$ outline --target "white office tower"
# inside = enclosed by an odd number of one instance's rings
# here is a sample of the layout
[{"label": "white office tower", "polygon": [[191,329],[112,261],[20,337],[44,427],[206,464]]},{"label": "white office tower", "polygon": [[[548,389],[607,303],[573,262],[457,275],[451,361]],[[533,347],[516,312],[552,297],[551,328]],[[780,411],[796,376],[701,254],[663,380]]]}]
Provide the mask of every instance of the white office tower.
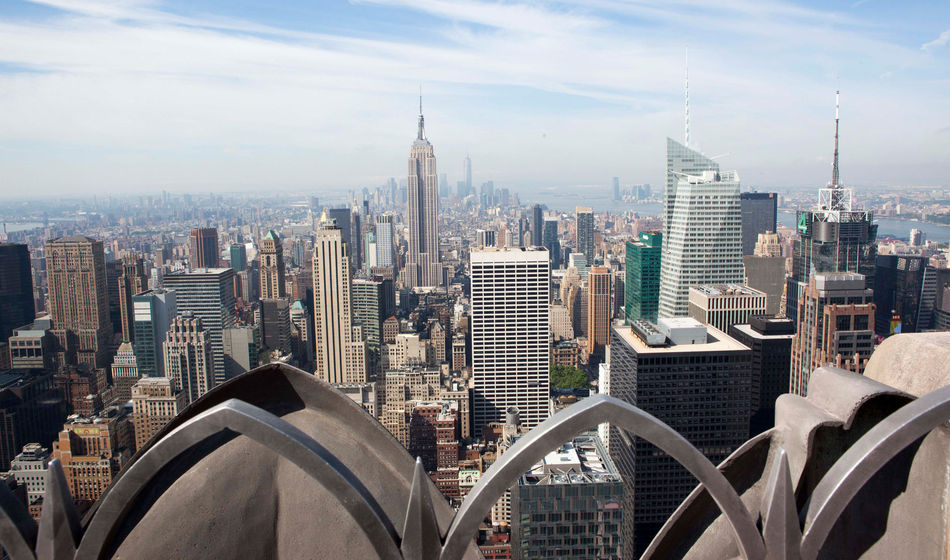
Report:
[{"label": "white office tower", "polygon": [[376,240],[376,266],[383,267],[393,268],[395,263],[393,251],[394,243],[393,215],[376,215],[376,222],[375,232]]},{"label": "white office tower", "polygon": [[718,163],[668,138],[667,184],[658,317],[682,317],[688,314],[689,287],[705,284],[741,284],[743,280],[741,225],[741,207],[738,174],[734,171],[720,172]]},{"label": "white office tower", "polygon": [[351,311],[349,249],[343,241],[342,231],[333,220],[328,219],[324,211],[320,228],[316,232],[313,263],[316,375],[328,383],[366,383],[366,344],[361,335],[361,329],[353,327]]},{"label": "white office tower", "polygon": [[476,431],[489,422],[503,422],[508,407],[517,407],[525,428],[530,429],[548,417],[549,379],[549,346],[550,334],[549,311],[550,271],[548,251],[542,247],[526,248],[491,248],[471,252],[471,311],[473,374],[474,379],[473,416]]}]

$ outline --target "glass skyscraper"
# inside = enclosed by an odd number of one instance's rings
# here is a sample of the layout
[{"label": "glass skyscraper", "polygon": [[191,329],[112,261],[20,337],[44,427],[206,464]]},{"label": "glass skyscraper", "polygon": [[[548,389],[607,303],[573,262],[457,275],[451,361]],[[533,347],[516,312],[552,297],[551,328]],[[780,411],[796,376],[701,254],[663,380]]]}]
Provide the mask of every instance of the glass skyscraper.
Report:
[{"label": "glass skyscraper", "polygon": [[627,322],[639,319],[645,319],[656,322],[658,312],[661,262],[662,232],[641,232],[638,240],[626,242],[626,268],[624,309]]},{"label": "glass skyscraper", "polygon": [[720,172],[718,163],[668,138],[667,186],[658,316],[663,317],[680,317],[688,315],[688,287],[704,284],[743,283],[742,242],[742,223],[738,174],[734,171]]}]

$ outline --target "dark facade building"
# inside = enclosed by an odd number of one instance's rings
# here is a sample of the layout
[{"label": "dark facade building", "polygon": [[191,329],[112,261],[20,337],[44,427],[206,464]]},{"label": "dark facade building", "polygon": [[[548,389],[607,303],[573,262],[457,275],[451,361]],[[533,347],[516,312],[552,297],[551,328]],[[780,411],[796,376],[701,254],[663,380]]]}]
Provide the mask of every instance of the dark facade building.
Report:
[{"label": "dark facade building", "polygon": [[30,254],[26,244],[0,243],[0,346],[2,346],[13,333],[13,329],[31,324],[34,318],[33,282],[32,278]]},{"label": "dark facade building", "polygon": [[874,331],[878,336],[886,337],[896,333],[915,333],[932,328],[937,288],[937,271],[928,265],[929,258],[922,256],[888,255],[878,255],[876,261],[876,270],[873,287],[873,294],[876,310]]},{"label": "dark facade building", "polygon": [[561,264],[561,249],[558,234],[559,220],[556,218],[547,218],[543,220],[543,230],[542,234],[543,240],[543,246],[547,248],[549,252],[551,260],[551,268],[554,269],[560,268]]},{"label": "dark facade building", "polygon": [[752,437],[774,426],[775,410],[775,402],[779,395],[789,392],[791,349],[795,326],[791,319],[766,316],[752,316],[748,324],[732,325],[729,330],[730,336],[751,349],[751,411],[749,437]]},{"label": "dark facade building", "polygon": [[458,478],[458,471],[460,420],[458,405],[455,401],[439,401],[437,402],[416,402],[412,408],[408,431],[409,440],[408,451],[412,456],[421,458],[424,467],[442,494],[448,499],[460,497]]},{"label": "dark facade building", "polygon": [[190,234],[190,248],[189,261],[190,267],[194,269],[201,268],[217,268],[219,255],[218,248],[218,231],[214,228],[193,228]]},{"label": "dark facade building", "polygon": [[623,520],[624,485],[618,472],[597,435],[592,433],[578,436],[551,453],[520,478],[518,483],[511,488],[512,558],[523,559],[546,557],[580,559],[620,559],[622,555],[621,529]]},{"label": "dark facade building", "polygon": [[136,340],[134,347],[138,375],[142,377],[164,377],[164,364],[162,346],[171,323],[177,313],[176,293],[172,290],[156,289],[140,293],[133,296],[133,328]]},{"label": "dark facade building", "polygon": [[662,232],[641,232],[638,241],[626,241],[626,272],[624,306],[626,321],[631,321],[639,319],[655,321],[657,317],[659,298],[660,271],[662,244]]},{"label": "dark facade building", "polygon": [[530,226],[531,236],[530,245],[537,246],[543,246],[543,214],[541,206],[538,204],[534,204],[531,209],[530,220]]},{"label": "dark facade building", "polygon": [[743,192],[740,196],[742,228],[742,255],[753,255],[759,233],[775,232],[777,223],[777,193]]},{"label": "dark facade building", "polygon": [[[690,318],[661,319],[655,324],[642,320],[634,321],[629,327],[615,322],[611,336],[608,394],[631,404],[657,417],[682,435],[714,464],[720,463],[747,440],[751,405],[751,350],[728,335]],[[624,480],[623,517],[623,541],[629,547],[632,542],[633,550],[624,549],[623,558],[639,558],[657,532],[678,505],[696,486],[696,481],[685,468],[641,438],[636,439],[633,446],[627,445],[616,427],[610,426],[608,433],[608,451]]]},{"label": "dark facade building", "polygon": [[576,207],[576,247],[578,252],[582,252],[586,257],[587,266],[592,266],[594,263],[595,252],[594,233],[594,214],[592,208],[582,207]]},{"label": "dark facade building", "polygon": [[46,446],[55,439],[66,415],[62,394],[54,388],[52,374],[42,374],[38,375],[15,370],[0,371],[0,469],[5,470],[9,469],[11,460],[18,454],[24,445],[33,442],[40,442]]},{"label": "dark facade building", "polygon": [[146,291],[148,287],[148,279],[145,273],[143,259],[137,255],[128,255],[121,260],[121,274],[118,280],[118,296],[120,312],[121,330],[123,342],[135,342],[135,335],[133,325],[133,296]]},{"label": "dark facade building", "polygon": [[231,244],[229,251],[230,255],[230,267],[237,272],[245,271],[247,267],[247,254],[245,245],[242,243]]}]

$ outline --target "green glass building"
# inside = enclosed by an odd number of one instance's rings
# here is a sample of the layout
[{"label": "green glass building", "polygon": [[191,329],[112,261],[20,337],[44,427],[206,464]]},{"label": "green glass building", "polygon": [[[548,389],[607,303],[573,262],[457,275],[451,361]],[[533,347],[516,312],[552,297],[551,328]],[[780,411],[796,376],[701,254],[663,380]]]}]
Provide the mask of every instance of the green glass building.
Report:
[{"label": "green glass building", "polygon": [[626,242],[625,316],[628,323],[636,319],[657,320],[659,297],[662,238],[662,232],[641,232],[638,240]]}]

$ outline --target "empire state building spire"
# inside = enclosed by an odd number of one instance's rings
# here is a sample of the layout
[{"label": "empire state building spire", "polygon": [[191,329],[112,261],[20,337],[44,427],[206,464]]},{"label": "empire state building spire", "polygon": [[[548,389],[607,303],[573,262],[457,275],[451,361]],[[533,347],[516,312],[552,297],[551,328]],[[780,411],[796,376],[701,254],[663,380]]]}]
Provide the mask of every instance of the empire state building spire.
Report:
[{"label": "empire state building spire", "polygon": [[420,86],[419,105],[419,110],[418,129],[417,140],[425,140],[424,122],[424,118],[422,110],[422,101],[421,88]]}]

